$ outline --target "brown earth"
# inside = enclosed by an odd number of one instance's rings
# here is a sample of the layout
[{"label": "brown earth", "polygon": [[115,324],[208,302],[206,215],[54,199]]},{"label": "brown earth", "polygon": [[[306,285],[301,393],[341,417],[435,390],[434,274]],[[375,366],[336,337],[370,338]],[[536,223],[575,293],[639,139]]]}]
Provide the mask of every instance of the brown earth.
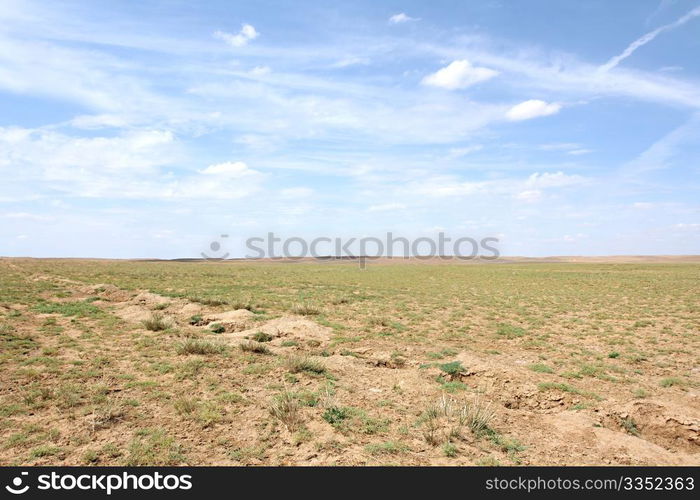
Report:
[{"label": "brown earth", "polygon": [[[17,327],[19,336],[37,337],[37,329],[50,318],[63,328],[63,337],[82,339],[87,331],[100,336],[98,354],[106,359],[111,372],[90,381],[91,386],[100,385],[118,410],[108,416],[50,405],[5,419],[0,432],[4,445],[0,450],[0,463],[79,464],[83,455],[112,443],[126,448],[125,437],[132,427],[164,428],[188,451],[174,463],[213,464],[359,464],[388,463],[441,465],[482,463],[485,457],[503,464],[574,465],[622,464],[627,465],[700,465],[700,394],[697,388],[657,394],[644,400],[635,399],[627,390],[607,391],[603,401],[587,393],[573,393],[555,385],[543,391],[540,384],[550,376],[527,369],[538,360],[531,354],[517,349],[489,357],[465,349],[454,356],[466,369],[447,378],[469,387],[468,395],[451,395],[457,401],[472,401],[480,393],[495,411],[490,427],[497,429],[504,438],[491,440],[466,431],[456,442],[460,455],[452,459],[424,439],[420,424],[421,415],[437,398],[434,380],[444,374],[438,366],[427,366],[418,360],[431,345],[404,346],[398,356],[390,340],[377,337],[347,349],[333,341],[333,330],[305,316],[291,315],[259,320],[251,310],[211,306],[140,290],[125,290],[110,284],[88,285],[60,278],[61,286],[70,290],[70,298],[50,298],[58,303],[93,298],[92,305],[117,318],[125,334],[111,334],[97,321],[87,320],[82,327],[64,316],[32,312],[26,304],[2,304],[8,312],[19,311],[27,320]],[[240,394],[236,404],[223,410],[211,425],[177,415],[173,410],[173,397],[142,389],[139,407],[124,403],[136,386],[118,374],[135,374],[135,366],[146,366],[145,361],[134,362],[130,355],[139,337],[145,342],[177,343],[189,338],[205,338],[215,344],[234,347],[261,332],[270,336],[268,356],[259,356],[270,367],[265,376],[241,372],[245,364],[235,357],[222,358],[208,377],[228,393]],[[272,362],[291,353],[319,359],[344,389],[321,397],[317,407],[304,407],[299,410],[312,440],[305,440],[284,426],[271,422],[269,402],[279,387],[271,387],[286,369]],[[17,448],[6,446],[12,435],[29,425],[58,431],[56,445],[70,452],[24,459]],[[320,418],[318,411],[339,406],[366,409],[372,419],[359,421],[357,429],[341,429]],[[20,368],[3,364],[2,393],[5,401],[26,397],[26,387],[18,384],[13,374]],[[177,329],[177,333],[158,336],[144,328],[142,323],[156,312]],[[296,375],[295,390],[318,391],[324,380],[303,374]],[[376,441],[375,432],[382,434],[381,442],[402,442],[406,447],[405,451],[367,452]],[[56,391],[61,373],[38,372],[35,380]],[[167,375],[149,371],[149,379],[164,389],[174,381]],[[169,350],[158,357],[158,363],[178,365],[183,357]],[[391,431],[371,431],[372,426],[381,427],[383,417],[391,417]],[[188,385],[188,396],[203,397],[202,385]],[[66,351],[63,361],[86,361],[78,353]],[[56,281],[57,277],[35,274],[28,278],[35,281]],[[119,462],[102,452],[96,464]],[[209,332],[213,324],[223,325],[225,332],[215,336]],[[58,346],[57,339],[45,337],[44,347]],[[156,356],[158,346],[143,355]],[[192,316],[202,316],[193,326]],[[508,445],[508,439],[523,445]],[[186,359],[201,359],[192,354]],[[578,406],[586,411],[571,411]]]}]

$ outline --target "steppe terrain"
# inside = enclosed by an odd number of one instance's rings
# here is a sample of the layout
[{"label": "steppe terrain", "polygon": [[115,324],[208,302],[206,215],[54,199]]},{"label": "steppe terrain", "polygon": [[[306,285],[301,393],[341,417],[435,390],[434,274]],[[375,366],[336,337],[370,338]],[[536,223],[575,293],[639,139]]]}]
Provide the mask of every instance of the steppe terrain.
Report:
[{"label": "steppe terrain", "polygon": [[197,262],[0,259],[0,465],[379,465],[607,465],[700,465],[700,261],[696,258],[641,258],[517,260],[479,264],[450,261],[372,261],[363,271],[353,262]]}]

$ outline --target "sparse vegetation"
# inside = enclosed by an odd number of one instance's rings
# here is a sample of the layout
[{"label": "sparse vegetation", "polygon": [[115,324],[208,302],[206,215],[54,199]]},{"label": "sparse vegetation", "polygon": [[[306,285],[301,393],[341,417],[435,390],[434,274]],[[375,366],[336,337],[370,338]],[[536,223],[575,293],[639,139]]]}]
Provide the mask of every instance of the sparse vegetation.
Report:
[{"label": "sparse vegetation", "polygon": [[148,330],[156,332],[165,330],[169,328],[172,324],[171,320],[165,317],[162,313],[158,312],[153,312],[150,317],[143,321],[143,326]]},{"label": "sparse vegetation", "polygon": [[517,326],[505,323],[497,324],[497,329],[496,331],[497,335],[503,336],[510,339],[515,338],[526,336],[527,332],[524,328]]},{"label": "sparse vegetation", "polygon": [[269,342],[274,338],[270,335],[261,331],[257,331],[252,337],[252,341],[253,340],[257,342]]},{"label": "sparse vegetation", "polygon": [[238,345],[240,349],[245,352],[250,352],[258,354],[272,354],[269,348],[265,345],[259,342],[253,341],[245,341]]},{"label": "sparse vegetation", "polygon": [[636,423],[632,417],[626,415],[621,421],[622,425],[626,432],[632,435],[637,436],[639,435],[639,430]]},{"label": "sparse vegetation", "polygon": [[337,425],[350,418],[351,414],[350,409],[334,406],[327,408],[323,415],[323,419],[327,422],[332,425]]},{"label": "sparse vegetation", "polygon": [[223,345],[203,340],[192,339],[188,339],[177,345],[176,352],[181,355],[194,354],[204,355],[221,353],[226,349]]},{"label": "sparse vegetation", "polygon": [[131,466],[169,466],[181,464],[185,461],[182,448],[173,438],[169,436],[161,429],[149,429],[147,428],[137,431],[136,435],[129,445],[128,452],[129,453],[124,465]]},{"label": "sparse vegetation", "polygon": [[661,380],[660,383],[661,387],[666,387],[681,386],[685,385],[683,379],[682,379],[678,377],[669,377]]},{"label": "sparse vegetation", "polygon": [[638,388],[633,391],[634,398],[642,399],[645,398],[649,396],[649,394],[645,389],[641,388]]},{"label": "sparse vegetation", "polygon": [[210,325],[210,331],[215,334],[220,334],[225,332],[227,328],[223,325],[219,323],[214,323]]},{"label": "sparse vegetation", "polygon": [[296,304],[290,308],[290,312],[294,314],[308,316],[312,316],[319,315],[321,311],[316,307],[309,304]]},{"label": "sparse vegetation", "polygon": [[286,368],[292,373],[296,373],[305,372],[313,374],[322,374],[326,372],[326,368],[321,362],[308,357],[298,356],[290,356],[285,361]]},{"label": "sparse vegetation", "polygon": [[[591,425],[605,426],[605,436],[613,432],[635,436],[635,446],[664,463],[687,463],[693,458],[681,437],[695,417],[691,399],[700,387],[695,369],[698,349],[697,265],[518,263],[482,265],[372,262],[370,270],[359,272],[349,263],[274,263],[228,262],[221,265],[167,262],[0,260],[0,360],[5,384],[0,384],[0,461],[10,464],[161,465],[211,465],[227,463],[258,465],[307,463],[332,464],[576,464],[576,454],[559,454],[564,434],[571,449],[582,445],[577,435],[591,441],[588,460],[641,463],[625,446],[603,442]],[[678,428],[647,425],[650,418],[678,418]],[[147,328],[142,318],[160,323],[177,318],[178,323]],[[212,335],[218,326],[225,326],[226,335]],[[566,418],[566,434],[555,425]]]},{"label": "sparse vegetation", "polygon": [[213,297],[209,297],[189,296],[188,298],[190,301],[209,306],[218,306],[227,305],[229,302],[224,299]]},{"label": "sparse vegetation", "polygon": [[454,440],[461,437],[463,428],[467,427],[471,432],[478,434],[487,428],[494,415],[491,405],[476,397],[470,401],[464,400],[458,401],[444,394],[439,401],[426,410],[421,418],[424,440],[434,446],[441,444],[450,443]]},{"label": "sparse vegetation", "polygon": [[295,432],[302,426],[303,422],[298,398],[292,392],[283,392],[273,398],[270,407],[270,412],[272,416],[284,424],[290,432]]},{"label": "sparse vegetation", "polygon": [[466,371],[465,369],[459,361],[452,362],[446,363],[439,365],[440,370],[441,370],[447,374],[452,376],[456,376]]},{"label": "sparse vegetation", "polygon": [[564,383],[548,382],[538,384],[538,388],[540,391],[557,390],[564,392],[578,395],[598,400],[602,399],[600,396],[594,393],[586,391],[581,390],[575,387]]},{"label": "sparse vegetation", "polygon": [[404,444],[399,442],[389,441],[384,443],[370,444],[365,447],[365,448],[368,453],[372,455],[395,455],[405,453],[409,448]]},{"label": "sparse vegetation", "polygon": [[178,398],[174,403],[175,410],[178,414],[185,415],[190,415],[195,411],[197,407],[197,403],[195,400],[188,398]]},{"label": "sparse vegetation", "polygon": [[62,302],[58,303],[54,302],[40,302],[34,306],[33,310],[39,313],[46,314],[60,314],[66,316],[88,317],[100,315],[101,311],[98,307],[88,302],[82,301],[77,302]]},{"label": "sparse vegetation", "polygon": [[450,458],[456,457],[458,453],[458,449],[457,448],[454,444],[449,442],[445,442],[442,448],[445,455],[446,456]]},{"label": "sparse vegetation", "polygon": [[195,326],[200,326],[205,325],[204,320],[202,315],[197,314],[190,317],[188,321],[189,324]]}]

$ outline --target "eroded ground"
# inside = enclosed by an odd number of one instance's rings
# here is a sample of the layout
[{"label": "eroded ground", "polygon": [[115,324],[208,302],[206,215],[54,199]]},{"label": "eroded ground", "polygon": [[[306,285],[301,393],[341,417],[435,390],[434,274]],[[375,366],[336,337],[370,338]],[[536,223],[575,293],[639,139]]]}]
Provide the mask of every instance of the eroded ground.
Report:
[{"label": "eroded ground", "polygon": [[363,272],[353,263],[190,263],[1,259],[0,264],[0,464],[326,464],[687,464],[700,465],[700,394],[698,390],[698,336],[700,328],[700,264],[519,263],[476,265],[454,263],[372,264]]}]

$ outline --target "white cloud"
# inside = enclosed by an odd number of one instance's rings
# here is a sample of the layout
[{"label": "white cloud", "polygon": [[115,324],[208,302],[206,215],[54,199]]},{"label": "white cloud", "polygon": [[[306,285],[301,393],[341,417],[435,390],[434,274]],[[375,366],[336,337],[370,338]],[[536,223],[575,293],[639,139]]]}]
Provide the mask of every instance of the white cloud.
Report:
[{"label": "white cloud", "polygon": [[571,235],[564,235],[562,239],[565,242],[570,242],[568,243],[574,242],[576,241],[576,237]]},{"label": "white cloud", "polygon": [[673,228],[684,231],[700,231],[700,223],[678,223],[674,225],[673,224]]},{"label": "white cloud", "polygon": [[539,190],[526,190],[518,193],[515,197],[520,200],[530,203],[532,203],[540,200],[542,196],[542,192]]},{"label": "white cloud", "polygon": [[546,172],[542,173],[536,172],[525,178],[508,177],[491,180],[477,181],[464,180],[454,175],[441,175],[422,177],[410,182],[399,188],[399,192],[412,195],[424,195],[433,197],[448,196],[466,197],[483,195],[513,197],[517,199],[529,202],[537,201],[543,197],[546,190],[554,190],[567,187],[586,184],[591,181],[583,176],[566,174],[560,171],[553,173]]},{"label": "white cloud", "polygon": [[224,41],[234,47],[242,47],[248,44],[252,40],[258,37],[260,35],[253,26],[249,24],[244,24],[241,29],[237,34],[233,34],[221,31],[214,32],[213,36]]},{"label": "white cloud", "polygon": [[47,222],[55,220],[53,217],[49,216],[24,212],[12,212],[8,213],[0,214],[0,218],[1,217],[12,219],[19,219],[30,220],[40,222]]},{"label": "white cloud", "polygon": [[3,49],[0,53],[0,88],[14,93],[48,97],[78,103],[85,108],[120,114],[142,113],[146,107],[152,119],[166,112],[171,115],[181,109],[174,99],[151,91],[141,79],[125,69],[131,65],[106,51],[87,50],[39,41],[31,36],[27,39],[11,38],[0,30],[0,45]]},{"label": "white cloud", "polygon": [[367,212],[382,212],[389,211],[402,210],[406,208],[406,205],[399,203],[387,203],[385,204],[373,205],[367,208]]},{"label": "white cloud", "polygon": [[544,144],[540,145],[537,149],[544,151],[560,151],[566,154],[575,156],[587,154],[593,152],[593,150],[582,147],[579,143],[551,143],[549,144]]},{"label": "white cloud", "polygon": [[204,175],[218,175],[230,177],[240,177],[249,174],[251,171],[245,163],[240,161],[238,162],[228,162],[211,165],[204,169],[198,172]]},{"label": "white cloud", "polygon": [[483,149],[483,145],[475,145],[458,148],[451,148],[449,151],[448,158],[453,159],[459,158],[467,155],[471,153],[479,151]]},{"label": "white cloud", "polygon": [[337,132],[352,133],[349,144],[368,140],[394,144],[443,143],[467,139],[472,132],[492,123],[501,121],[505,108],[499,103],[465,101],[463,97],[449,93],[430,93],[417,98],[415,90],[387,89],[352,83],[343,83],[276,71],[264,82],[245,80],[229,81],[201,86],[191,90],[192,94],[204,97],[209,101],[236,111],[224,115],[218,125],[244,130],[246,134],[270,137],[278,143],[302,137],[310,137],[316,140],[326,137],[334,137]]},{"label": "white cloud", "polygon": [[660,34],[666,31],[671,30],[684,24],[696,17],[700,15],[700,6],[698,6],[674,22],[662,26],[644,35],[630,44],[621,54],[613,57],[605,64],[600,67],[600,70],[604,72],[614,68],[621,62],[635,52],[639,48],[655,39]]},{"label": "white cloud", "polygon": [[294,187],[290,188],[281,189],[280,193],[283,198],[289,199],[293,199],[308,198],[314,194],[314,190],[310,188],[306,187]]},{"label": "white cloud", "polygon": [[250,70],[249,74],[252,76],[256,76],[257,77],[266,75],[270,73],[272,69],[268,66],[257,66]]},{"label": "white cloud", "polygon": [[177,199],[198,198],[225,199],[234,199],[246,197],[260,190],[260,183],[265,176],[259,171],[249,168],[245,162],[227,162],[211,165],[204,169],[199,171],[200,176],[187,176],[166,185],[159,195],[165,198]]},{"label": "white cloud", "polygon": [[697,146],[700,135],[700,113],[695,113],[690,119],[655,142],[633,160],[624,165],[620,170],[622,174],[635,176],[645,171],[664,169],[672,165],[677,160],[683,161],[689,147],[691,151]]},{"label": "white cloud", "polygon": [[[75,197],[118,199],[164,199],[171,200],[201,198],[206,199],[232,199],[247,196],[257,191],[266,175],[250,168],[244,162],[227,162],[211,165],[199,171],[174,174],[163,169],[178,164],[184,159],[172,132],[155,130],[130,131],[114,137],[74,137],[43,129],[24,129],[16,128],[0,128],[0,172],[11,179],[31,186],[34,193],[50,190],[53,196],[57,193]],[[9,192],[13,192],[13,185],[8,182],[0,187]]]},{"label": "white cloud", "polygon": [[370,59],[366,57],[353,56],[350,56],[340,59],[337,61],[330,65],[330,67],[335,68],[344,68],[357,65],[367,65],[371,63]]},{"label": "white cloud", "polygon": [[413,21],[417,21],[421,19],[417,18],[413,18],[402,12],[391,16],[389,19],[389,23],[392,24],[399,24],[408,22]]},{"label": "white cloud", "polygon": [[539,188],[564,187],[582,183],[586,181],[586,179],[579,175],[568,175],[560,171],[555,173],[542,173],[537,172],[530,175],[526,181],[526,185]]},{"label": "white cloud", "polygon": [[514,106],[507,111],[506,116],[510,121],[521,121],[543,116],[553,115],[559,112],[562,106],[556,103],[548,103],[544,101],[532,99],[522,102]]},{"label": "white cloud", "polygon": [[543,144],[538,147],[538,149],[546,151],[567,151],[581,148],[581,145],[577,143],[550,143],[548,144]]},{"label": "white cloud", "polygon": [[455,177],[450,175],[443,175],[426,178],[415,181],[408,184],[408,192],[433,197],[458,196],[465,196],[474,195],[487,192],[494,187],[493,182],[484,182],[464,181]]},{"label": "white cloud", "polygon": [[456,60],[438,71],[423,78],[422,83],[425,85],[443,88],[450,90],[461,89],[492,78],[498,75],[499,72],[489,68],[472,66],[470,62],[466,60]]},{"label": "white cloud", "polygon": [[[511,54],[493,52],[467,46],[467,48],[434,47],[432,53],[439,57],[467,57],[475,63],[482,64],[508,74],[513,77],[510,81],[520,87],[524,86],[541,91],[566,95],[567,99],[584,98],[591,96],[627,96],[643,101],[658,102],[700,109],[700,90],[694,82],[677,78],[658,72],[649,72],[620,68],[610,72],[600,71],[598,66],[578,60],[573,56],[550,56],[546,58],[522,51]],[[464,40],[464,45],[470,44],[470,40]]]},{"label": "white cloud", "polygon": [[128,126],[129,123],[125,116],[122,116],[114,114],[98,114],[96,115],[80,115],[74,118],[69,122],[72,127],[80,129],[88,129],[86,130],[105,128],[120,128]]},{"label": "white cloud", "polygon": [[73,137],[49,130],[39,129],[0,128],[0,168],[4,166],[37,168],[51,179],[85,177],[87,172],[106,173],[105,171],[120,171],[131,170],[143,172],[147,170],[173,161],[178,147],[173,133],[166,130],[145,130],[131,131],[110,137]]},{"label": "white cloud", "polygon": [[535,172],[526,179],[525,182],[517,183],[512,187],[515,189],[524,189],[515,194],[516,199],[529,203],[533,203],[539,201],[543,198],[545,189],[553,189],[584,184],[589,180],[579,175],[568,175],[563,172],[559,172],[551,173],[547,172],[543,173]]}]

